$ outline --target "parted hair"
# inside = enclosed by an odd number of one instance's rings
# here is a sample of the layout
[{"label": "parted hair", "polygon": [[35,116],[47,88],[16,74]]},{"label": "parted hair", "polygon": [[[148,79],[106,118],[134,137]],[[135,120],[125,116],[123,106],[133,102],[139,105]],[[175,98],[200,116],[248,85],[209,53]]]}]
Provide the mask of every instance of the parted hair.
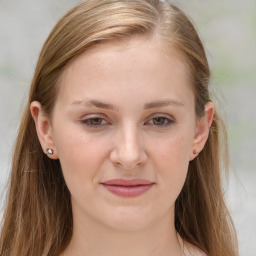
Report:
[{"label": "parted hair", "polygon": [[[195,98],[195,113],[198,118],[204,115],[204,104],[210,100],[209,90],[210,74],[209,66],[203,45],[194,26],[188,17],[177,7],[169,1],[151,0],[86,0],[69,11],[55,26],[46,41],[41,51],[31,84],[29,96],[20,125],[14,149],[10,176],[1,226],[0,241],[0,256],[58,256],[66,247],[72,238],[73,224],[70,193],[65,183],[59,160],[52,160],[45,155],[40,145],[37,135],[35,125],[30,112],[30,103],[39,100],[45,113],[51,116],[58,92],[58,81],[62,73],[69,64],[83,52],[97,44],[102,44],[116,40],[124,41],[134,36],[140,35],[149,38],[158,36],[170,50],[174,49],[178,51],[189,70],[191,84]],[[188,174],[183,188],[175,203],[175,227],[178,234],[186,241],[198,247],[209,256],[233,256],[238,255],[236,232],[229,212],[225,202],[223,184],[223,172],[228,172],[229,159],[225,126],[216,110],[213,122],[210,128],[209,137],[204,148],[197,158],[189,163]]]}]

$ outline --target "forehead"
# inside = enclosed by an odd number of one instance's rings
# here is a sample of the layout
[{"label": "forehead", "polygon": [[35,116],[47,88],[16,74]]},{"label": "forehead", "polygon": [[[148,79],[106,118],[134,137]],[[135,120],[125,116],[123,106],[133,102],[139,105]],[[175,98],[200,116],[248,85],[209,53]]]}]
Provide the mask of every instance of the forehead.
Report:
[{"label": "forehead", "polygon": [[181,57],[178,51],[169,48],[157,38],[134,37],[129,39],[120,41],[113,41],[93,46],[76,58],[67,68],[63,73],[60,80],[60,94],[65,94],[69,95],[76,94],[77,98],[81,94],[86,93],[103,91],[107,94],[110,91],[119,91],[123,90],[127,93],[129,88],[129,93],[134,93],[133,90],[153,89],[157,86],[160,91],[163,87],[182,84],[187,86],[190,91],[188,70]]},{"label": "forehead", "polygon": [[138,35],[135,36],[107,41],[103,41],[98,44],[93,45],[89,47],[86,51],[74,58],[74,59],[67,67],[64,72],[74,70],[74,68],[81,64],[81,62],[85,62],[85,57],[87,60],[87,68],[92,67],[95,63],[100,68],[99,64],[102,63],[103,64],[107,62],[113,64],[114,57],[118,62],[118,67],[123,66],[127,63],[127,57],[129,57],[129,61],[133,61],[138,63],[138,60],[145,60],[144,65],[149,67],[149,64],[154,62],[155,65],[158,62],[165,63],[167,59],[171,59],[176,62],[179,66],[183,66],[184,73],[188,73],[189,69],[184,67],[186,66],[185,59],[182,53],[175,48],[168,45],[164,42],[158,36],[152,37]]}]

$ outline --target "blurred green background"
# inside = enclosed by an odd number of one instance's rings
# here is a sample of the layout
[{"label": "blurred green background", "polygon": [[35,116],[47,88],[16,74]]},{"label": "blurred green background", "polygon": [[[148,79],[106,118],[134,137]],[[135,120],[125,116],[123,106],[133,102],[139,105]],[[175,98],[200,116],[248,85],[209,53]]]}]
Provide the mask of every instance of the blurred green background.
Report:
[{"label": "blurred green background", "polygon": [[[256,148],[256,35],[256,0],[238,0],[192,0],[188,1],[182,0],[174,2],[188,14],[197,28],[205,46],[212,71],[212,80],[211,84],[212,92],[218,96],[219,100],[218,107],[226,117],[233,172],[227,192],[227,200],[238,231],[241,256],[256,256],[256,244],[255,240],[256,232]],[[2,192],[8,175],[11,151],[22,111],[40,50],[51,29],[57,21],[68,9],[81,1],[73,0],[46,0],[42,1],[36,0],[0,0],[0,143],[0,192]]]}]

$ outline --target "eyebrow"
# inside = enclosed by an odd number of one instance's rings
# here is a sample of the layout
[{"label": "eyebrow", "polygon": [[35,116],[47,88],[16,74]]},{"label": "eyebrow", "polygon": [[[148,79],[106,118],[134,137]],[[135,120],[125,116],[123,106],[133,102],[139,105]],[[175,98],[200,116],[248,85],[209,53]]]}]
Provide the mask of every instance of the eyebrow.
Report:
[{"label": "eyebrow", "polygon": [[181,102],[176,100],[170,99],[166,99],[168,100],[163,100],[150,102],[145,104],[144,107],[144,109],[158,108],[161,107],[170,106],[168,105],[183,106],[184,108],[184,104]]},{"label": "eyebrow", "polygon": [[[70,104],[73,105],[83,105],[89,107],[93,106],[99,108],[114,110],[118,110],[114,105],[107,103],[102,102],[97,100],[87,100],[83,101],[75,101]],[[170,99],[165,99],[167,100],[162,100],[150,102],[145,104],[144,107],[144,109],[158,108],[167,106],[172,105],[177,106],[184,107],[184,104],[181,102],[176,100]]]},{"label": "eyebrow", "polygon": [[117,110],[117,109],[114,105],[98,101],[98,100],[88,100],[83,101],[75,101],[70,104],[73,105],[82,105],[87,106],[89,107],[94,106],[98,108],[108,109],[113,110]]}]

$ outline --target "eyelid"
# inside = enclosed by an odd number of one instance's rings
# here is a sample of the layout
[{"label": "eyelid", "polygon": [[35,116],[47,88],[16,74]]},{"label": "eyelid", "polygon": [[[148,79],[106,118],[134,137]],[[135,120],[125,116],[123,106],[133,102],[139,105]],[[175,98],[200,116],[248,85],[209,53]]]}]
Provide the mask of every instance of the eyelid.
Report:
[{"label": "eyelid", "polygon": [[90,113],[92,114],[87,114],[82,116],[80,119],[82,120],[94,118],[101,118],[105,119],[107,117],[103,114],[99,113]]},{"label": "eyelid", "polygon": [[150,126],[154,126],[158,128],[162,128],[172,125],[175,121],[175,119],[171,116],[168,114],[157,113],[155,114],[149,117],[151,118],[145,123],[147,123],[155,118],[164,118],[169,121],[168,122],[167,124],[160,125],[150,124]]},{"label": "eyelid", "polygon": [[149,119],[151,119],[159,117],[163,117],[171,120],[174,121],[175,119],[172,115],[165,113],[156,113],[152,114],[150,117],[149,115]]},{"label": "eyelid", "polygon": [[[82,124],[90,128],[94,128],[98,129],[103,127],[109,125],[110,123],[107,119],[104,114],[90,114],[83,116],[80,120]],[[149,126],[153,126],[157,128],[163,128],[167,127],[171,125],[175,122],[175,119],[171,116],[168,114],[158,113],[154,113],[156,114],[151,115],[148,120],[143,124],[146,124],[153,120],[155,118],[163,118],[168,121],[167,123],[159,125],[153,124],[149,124]],[[105,124],[95,125],[87,123],[88,122],[92,119],[94,119],[95,118],[101,119],[106,122]]]},{"label": "eyelid", "polygon": [[[104,126],[108,125],[109,123],[106,119],[105,115],[101,114],[91,114],[83,116],[80,120],[82,124],[90,128],[94,128],[98,129],[103,127]],[[92,124],[87,123],[89,120],[96,118],[104,120],[107,124],[94,125]]]}]

